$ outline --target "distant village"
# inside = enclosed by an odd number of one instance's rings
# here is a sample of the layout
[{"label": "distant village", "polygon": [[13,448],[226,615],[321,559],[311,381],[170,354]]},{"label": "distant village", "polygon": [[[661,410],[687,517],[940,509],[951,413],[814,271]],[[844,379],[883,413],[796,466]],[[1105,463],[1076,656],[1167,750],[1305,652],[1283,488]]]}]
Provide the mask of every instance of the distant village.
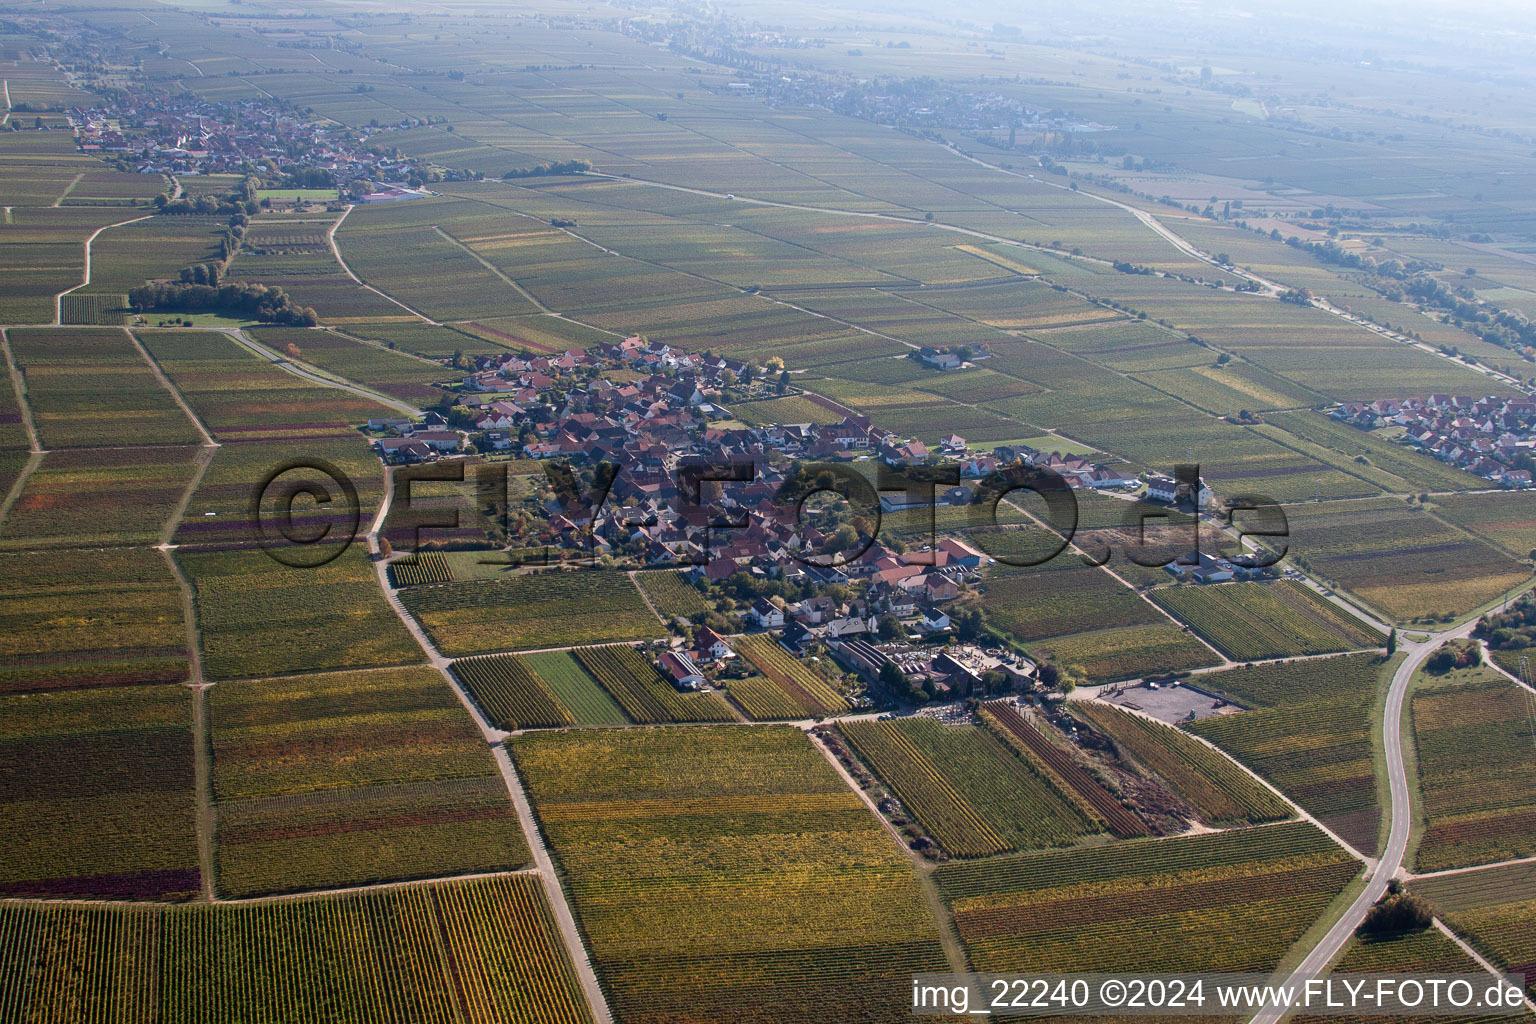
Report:
[{"label": "distant village", "polygon": [[1533,472],[1536,468],[1536,398],[1479,397],[1433,394],[1424,399],[1380,400],[1367,403],[1343,403],[1330,413],[1334,418],[1366,431],[1392,427],[1404,428],[1400,443],[1503,487],[1520,489],[1533,487]]},{"label": "distant village", "polygon": [[116,91],[114,99],[93,107],[74,107],[66,113],[81,150],[116,162],[128,171],[182,175],[238,173],[285,179],[294,188],[337,188],[359,199],[379,190],[378,182],[395,182],[418,188],[425,183],[480,175],[445,168],[399,153],[380,136],[388,130],[428,123],[412,118],[395,124],[354,129],[306,114],[268,98],[213,102],[185,93],[136,86]]}]

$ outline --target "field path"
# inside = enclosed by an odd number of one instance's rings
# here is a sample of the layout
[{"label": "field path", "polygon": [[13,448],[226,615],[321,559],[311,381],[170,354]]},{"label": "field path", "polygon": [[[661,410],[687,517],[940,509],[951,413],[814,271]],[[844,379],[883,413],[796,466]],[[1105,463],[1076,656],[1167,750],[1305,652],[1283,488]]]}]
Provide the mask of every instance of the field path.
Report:
[{"label": "field path", "polygon": [[[202,436],[204,448],[217,448],[221,445],[213,437],[205,424],[189,404],[182,393],[164,373],[160,365],[145,348],[134,333],[125,327],[124,332],[146,363],[157,380],[171,395]],[[185,510],[186,502],[184,500],[176,518]],[[189,488],[184,497],[189,500],[193,488]],[[168,543],[171,537],[168,533],[164,540]],[[200,480],[202,471],[198,475]]]},{"label": "field path", "polygon": [[[152,215],[147,215],[97,228],[84,242],[83,276],[80,284],[67,289],[55,296],[55,310],[54,325],[62,325],[61,307],[63,297],[91,284],[92,270],[92,246],[96,238],[105,230],[152,219]],[[54,206],[60,205],[56,200]]]},{"label": "field path", "polygon": [[23,379],[12,355],[5,328],[0,328],[0,354],[4,355],[5,367],[9,377],[29,444],[29,457],[6,494],[0,496],[0,525],[4,522],[6,516],[22,492],[29,478],[42,463],[46,450],[41,446],[25,391]]},{"label": "field path", "polygon": [[547,307],[516,281],[463,242],[434,223],[431,228],[443,239],[458,248],[479,263],[487,270],[507,284],[542,313],[554,315],[556,312]]},{"label": "field path", "polygon": [[63,201],[70,193],[84,178],[84,172],[76,175],[72,181],[67,185],[56,199],[50,204],[52,208],[57,208],[61,206]]},{"label": "field path", "polygon": [[[1433,635],[1421,643],[1402,642],[1408,655],[1395,672],[1388,692],[1383,732],[1391,798],[1387,813],[1389,828],[1388,841],[1359,895],[1296,967],[1286,983],[1300,985],[1306,976],[1324,973],[1342,950],[1373,904],[1383,896],[1390,880],[1401,875],[1411,831],[1413,813],[1409,782],[1403,756],[1404,703],[1413,675],[1442,642],[1469,636],[1478,620],[1474,618],[1456,629]],[[1277,1024],[1284,1015],[1283,1009],[1271,1007],[1252,1017],[1253,1024]]]},{"label": "field path", "polygon": [[[582,174],[618,182],[647,186],[754,205],[840,216],[893,221],[907,225],[923,225],[996,243],[1044,253],[1059,258],[1109,266],[1112,261],[1090,256],[1078,256],[1041,246],[960,226],[873,211],[854,211],[825,206],[813,206],[737,196],[733,194],[633,177],[625,177],[588,171]],[[1105,196],[1008,170],[950,147],[945,147],[956,156],[999,173],[1033,181],[1038,184],[1077,194],[1124,210],[1182,253],[1231,275],[1243,278],[1259,286],[1266,295],[1277,296],[1290,289],[1251,272],[1222,265],[1163,224],[1153,215],[1132,205]],[[1426,343],[1420,342],[1335,306],[1323,298],[1314,297],[1311,304],[1318,309],[1378,335],[1418,349],[1426,353],[1470,368],[1527,394],[1530,390],[1519,380],[1484,366],[1466,364]]]},{"label": "field path", "polygon": [[335,238],[336,232],[356,206],[349,203],[341,215],[329,228],[326,233],[326,239],[335,260],[338,265],[351,280],[360,286],[380,296],[430,325],[441,326],[441,322],[433,319],[359,278],[346,262],[341,253]]},{"label": "field path", "polygon": [[428,660],[458,697],[487,741],[517,813],[558,928],[597,1024],[612,1024],[613,1018],[597,978],[530,802],[503,743],[510,734],[492,726],[449,669],[450,660],[443,655],[412,616],[407,613],[388,577],[386,560],[381,556],[380,531],[388,516],[394,493],[393,468],[386,465],[383,499],[366,535],[379,584],[396,615],[414,638]]},{"label": "field path", "polygon": [[47,451],[41,445],[24,385],[24,379],[15,361],[9,345],[6,329],[0,327],[0,353],[3,353],[24,428],[29,439],[30,451],[37,456],[43,454]]},{"label": "field path", "polygon": [[380,403],[414,418],[421,415],[421,410],[398,400],[355,384],[334,380],[306,370],[246,335],[241,328],[199,328],[203,330],[215,330],[228,336],[252,352],[288,372],[311,382],[351,393]]},{"label": "field path", "polygon": [[[1118,208],[1128,213],[1183,254],[1259,286],[1265,296],[1277,297],[1291,289],[1250,271],[1221,263],[1180,236],[1151,213],[1133,205],[1096,193],[1008,170],[950,147],[952,152],[964,159],[1002,174],[1029,179],[1039,184],[1060,190],[1069,191]],[[1333,305],[1325,298],[1314,295],[1310,305],[1367,331],[1474,370],[1526,394],[1531,392],[1520,380],[1480,364],[1467,364],[1427,343],[1421,342]]]},{"label": "field path", "polygon": [[951,972],[966,973],[970,966],[952,916],[944,905],[932,877],[933,864],[910,848],[900,833],[819,736],[807,729],[806,736],[848,787],[860,800],[906,854],[914,869],[916,877],[934,922]]},{"label": "field path", "polygon": [[1524,864],[1536,863],[1536,856],[1525,857],[1465,867],[1455,868],[1419,874],[1403,872],[1404,877],[1410,880],[1415,880],[1427,878],[1435,878],[1472,873]]},{"label": "field path", "polygon": [[1496,672],[1504,676],[1518,686],[1530,692],[1536,692],[1536,688],[1532,687],[1519,677],[1505,669],[1492,660],[1490,649],[1485,641],[1479,641],[1484,664]]},{"label": "field path", "polygon": [[194,765],[194,783],[196,790],[196,830],[203,897],[208,903],[216,900],[215,876],[217,868],[214,847],[217,820],[212,785],[211,727],[207,697],[208,683],[200,682],[192,685],[194,705],[193,723]]},{"label": "field path", "polygon": [[11,102],[8,87],[8,80],[0,80],[0,92],[3,96],[6,109],[4,115],[0,117],[0,127],[7,124],[11,115]]}]

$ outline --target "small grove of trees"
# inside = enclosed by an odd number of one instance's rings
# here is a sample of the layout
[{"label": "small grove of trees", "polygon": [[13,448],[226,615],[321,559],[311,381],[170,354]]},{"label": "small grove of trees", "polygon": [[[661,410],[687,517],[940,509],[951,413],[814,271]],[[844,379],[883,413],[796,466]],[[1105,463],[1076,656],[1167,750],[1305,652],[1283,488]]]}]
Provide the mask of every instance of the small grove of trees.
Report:
[{"label": "small grove of trees", "polygon": [[530,168],[518,168],[510,170],[503,175],[503,180],[510,179],[577,173],[588,171],[592,169],[592,165],[587,161],[578,159],[537,165]]},{"label": "small grove of trees", "polygon": [[1399,883],[1393,879],[1385,896],[1370,908],[1356,933],[1363,937],[1389,937],[1426,929],[1433,923],[1433,910],[1428,901],[1417,895],[1403,891]]},{"label": "small grove of trees", "polygon": [[219,285],[153,282],[131,290],[129,294],[129,304],[137,311],[188,312],[214,312],[242,316],[268,323],[306,327],[318,325],[318,318],[313,308],[299,306],[279,287],[269,287],[263,284],[230,282]]},{"label": "small grove of trees", "polygon": [[1449,641],[1436,650],[1426,661],[1426,667],[1430,672],[1439,674],[1462,668],[1474,667],[1482,663],[1482,649],[1474,640],[1465,641]]},{"label": "small grove of trees", "polygon": [[246,177],[239,186],[227,193],[219,196],[207,195],[174,199],[163,193],[155,197],[154,204],[158,213],[170,215],[213,215],[232,216],[236,214],[254,215],[260,208],[256,198],[259,181],[253,177]]},{"label": "small grove of trees", "polygon": [[[1472,636],[1484,639],[1496,650],[1511,649],[1522,649],[1536,645],[1536,599],[1528,594],[1522,596],[1502,612],[1493,612],[1480,621]],[[1536,551],[1531,556],[1536,559]]]}]

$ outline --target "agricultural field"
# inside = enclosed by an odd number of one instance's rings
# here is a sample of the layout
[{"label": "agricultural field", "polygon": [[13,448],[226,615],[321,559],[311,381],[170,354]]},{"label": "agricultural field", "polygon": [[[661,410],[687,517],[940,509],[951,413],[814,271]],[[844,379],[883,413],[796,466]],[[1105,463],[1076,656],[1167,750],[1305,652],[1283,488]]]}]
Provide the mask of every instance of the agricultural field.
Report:
[{"label": "agricultural field", "polygon": [[1030,646],[1031,653],[1043,657],[1051,657],[1059,664],[1079,667],[1094,681],[1114,681],[1202,667],[1219,663],[1218,656],[1170,621],[1150,625],[1106,629],[1054,638]]},{"label": "agricultural field", "polygon": [[[843,712],[851,707],[850,702],[835,689],[826,677],[806,663],[792,656],[769,637],[760,635],[738,637],[731,642],[737,653],[748,660],[781,694],[799,713],[786,716],[772,715],[766,717],[818,717]],[[731,693],[740,700],[741,696],[733,684]],[[781,710],[788,709],[775,701],[774,706]]]},{"label": "agricultural field", "polygon": [[[493,342],[466,332],[472,325],[433,325],[407,315],[396,319],[377,319],[345,325],[346,333],[368,340],[378,341],[388,347],[429,359],[449,359],[459,350],[468,355],[495,353],[507,351],[508,344]],[[336,323],[335,317],[327,317],[327,323]]]},{"label": "agricultural field", "polygon": [[1291,655],[1331,653],[1385,644],[1386,637],[1302,584],[1288,579],[1270,583],[1248,581],[1213,585],[1192,585],[1157,588],[1150,592],[1152,599],[1182,620],[1234,660],[1248,661]]},{"label": "agricultural field", "polygon": [[[1262,29],[1305,59],[1253,63],[1251,30],[1184,10],[1127,26],[1086,7],[1062,24],[978,27],[930,12],[862,10],[856,22],[787,6],[761,24],[686,10],[628,21],[548,5],[495,18],[461,4],[400,18],[338,4],[106,3],[29,5],[0,30],[0,323],[18,323],[3,340],[16,387],[0,380],[0,776],[11,834],[0,849],[0,1020],[188,1024],[591,1024],[559,923],[570,918],[619,1024],[799,1024],[906,1020],[911,975],[924,970],[1265,970],[1298,960],[1361,867],[1286,799],[1369,856],[1378,852],[1384,792],[1375,767],[1386,638],[1294,582],[1190,588],[1123,556],[1095,569],[1070,552],[1038,569],[986,565],[953,608],[982,610],[990,633],[1090,684],[1183,673],[1237,705],[1182,732],[1096,701],[991,700],[964,726],[920,716],[854,716],[829,666],[793,657],[768,634],[729,638],[747,678],[680,693],[651,661],[684,620],[733,619],[749,596],[866,598],[866,583],[771,574],[703,594],[672,569],[530,572],[459,544],[377,561],[354,535],[374,522],[387,476],[357,425],[399,409],[286,371],[267,354],[415,408],[440,407],[468,357],[586,348],[631,336],[737,360],[784,359],[790,387],[706,390],[715,427],[836,422],[850,409],[900,437],[1075,451],[1134,476],[1197,461],[1218,497],[1284,501],[1292,564],[1413,638],[1529,583],[1536,541],[1528,495],[1479,493],[1485,481],[1325,415],[1335,401],[1528,391],[1526,361],[1533,329],[1498,312],[1536,313],[1533,93],[1480,21],[1396,19],[1387,42],[1270,17]],[[1418,872],[1536,853],[1536,792],[1529,781],[1536,698],[1476,668],[1418,682],[1411,700]],[[1413,878],[1448,920],[1499,965],[1536,970],[1536,872],[1520,867]],[[216,313],[128,328],[125,292],[223,256],[226,278],[279,287],[328,326],[299,330]],[[305,497],[291,532],[331,529],[319,568],[290,568],[259,546],[252,485],[292,462],[322,462],[357,485],[357,510]],[[1345,948],[1338,970],[1465,969],[1465,956],[1434,932]],[[1049,537],[1010,506],[999,525],[947,507],[934,518],[992,555],[1031,550]],[[1125,500],[1079,491],[1082,548],[1136,554]],[[1299,296],[1236,290],[1230,261],[1421,337],[1440,354],[1371,331]],[[553,413],[646,416],[645,402],[594,404],[562,380],[540,400],[516,394],[542,437]],[[228,168],[247,156],[268,206],[247,215],[156,213],[244,185]],[[513,760],[556,865],[539,872],[514,808]],[[1421,310],[1381,294],[1434,281],[1468,303]],[[541,462],[503,461],[518,496],[543,500]],[[922,514],[883,523],[903,553],[927,543]],[[914,359],[917,346],[949,346],[975,365],[943,372]],[[351,199],[402,179],[424,185],[408,202]],[[1330,246],[1319,255],[1262,234],[1271,225]],[[1175,556],[1191,537],[1167,522],[1150,532]],[[228,138],[229,114],[279,136]],[[436,643],[432,666],[399,607]],[[837,771],[843,756],[879,810]],[[406,552],[400,516],[380,537]],[[662,420],[662,449],[689,448]],[[1159,235],[1150,217],[1214,259]]]},{"label": "agricultural field", "polygon": [[0,933],[9,937],[0,954],[0,1005],[30,1020],[68,1006],[73,1020],[88,1022],[151,1020],[189,1024],[251,1020],[328,1020],[343,1024],[407,1021],[433,1024],[588,1024],[592,1020],[537,877],[523,874],[261,903],[175,907],[32,904],[0,904]]},{"label": "agricultural field", "polygon": [[762,675],[755,674],[739,679],[722,680],[720,684],[726,689],[732,702],[741,709],[745,717],[755,722],[793,721],[803,719],[806,714],[805,709],[772,680]]},{"label": "agricultural field", "polygon": [[1221,754],[1191,739],[1172,727],[1113,706],[1092,701],[1075,703],[1070,712],[1115,742],[1119,751],[1159,778],[1194,809],[1205,823],[1216,826],[1262,823],[1292,817],[1291,806],[1258,783]]},{"label": "agricultural field", "polygon": [[401,600],[446,655],[461,656],[500,650],[522,650],[648,638],[662,629],[631,580],[624,574],[599,571],[575,571],[507,576],[497,579],[418,585],[401,591]]},{"label": "agricultural field", "polygon": [[1446,689],[1422,690],[1413,694],[1409,708],[1417,754],[1423,830],[1416,857],[1416,871],[1427,872],[1536,855],[1536,785],[1528,772],[1533,744],[1532,723],[1536,710],[1536,695],[1486,668],[1473,678]]},{"label": "agricultural field", "polygon": [[1058,972],[1109,970],[1130,962],[1140,971],[1269,971],[1357,873],[1360,867],[1311,824],[1295,822],[1157,842],[1155,854],[1144,843],[1125,843],[1100,849],[1017,855],[939,866],[934,873],[941,896],[951,909],[974,970]]},{"label": "agricultural field", "polygon": [[77,549],[0,553],[0,693],[35,692],[62,688],[174,682],[187,679],[189,645],[179,588],[162,553],[144,548],[115,547],[95,550]]},{"label": "agricultural field", "polygon": [[738,418],[749,423],[797,423],[832,424],[842,419],[842,414],[817,403],[804,395],[792,395],[762,401],[738,403],[731,408]]},{"label": "agricultural field", "polygon": [[[309,503],[307,499],[295,500],[289,509],[292,519],[291,537],[324,536],[339,538],[352,531],[354,514],[359,528],[366,529],[383,496],[383,469],[364,438],[353,430],[287,439],[252,440],[221,444],[193,493],[173,539],[178,545],[196,547],[247,545],[255,542],[257,534],[250,510],[256,485],[281,470],[261,507],[265,516],[281,515],[283,489],[289,485],[313,485],[332,497],[330,504]],[[330,472],[303,464],[312,460],[332,467],[353,484],[359,498],[355,510]],[[334,533],[321,534],[328,526]]]},{"label": "agricultural field", "polygon": [[24,411],[18,400],[16,389],[8,371],[4,379],[0,379],[0,450],[27,450],[31,443],[24,418]]},{"label": "agricultural field", "polygon": [[551,651],[518,656],[540,679],[579,726],[616,726],[628,724],[629,720],[622,708],[592,677],[581,665],[575,655],[568,651]]},{"label": "agricultural field", "polygon": [[153,545],[161,540],[182,497],[197,475],[201,451],[197,447],[139,447],[51,450],[27,479],[0,527],[0,549],[30,549],[67,546]]},{"label": "agricultural field", "polygon": [[208,694],[213,756],[213,788],[218,814],[219,892],[239,896],[516,868],[528,863],[529,855],[504,785],[474,723],[437,671],[427,667],[346,672],[221,683]]},{"label": "agricultural field", "polygon": [[1514,493],[1484,493],[1464,496],[1436,496],[1432,502],[1435,516],[1468,531],[1489,542],[1516,558],[1527,559],[1536,548],[1536,520],[1531,517],[1529,495]]},{"label": "agricultural field", "polygon": [[358,277],[408,306],[439,320],[462,320],[535,312],[537,308],[519,288],[483,265],[465,245],[436,226],[409,227],[391,230],[374,223],[380,215],[363,209],[353,213],[336,233],[336,240],[347,263]]},{"label": "agricultural field", "polygon": [[566,726],[575,724],[574,717],[537,674],[518,655],[493,655],[456,661],[451,669],[494,727],[510,731],[529,728]]},{"label": "agricultural field", "polygon": [[1480,488],[1483,484],[1477,478],[1428,456],[1416,452],[1380,435],[1364,431],[1314,411],[1302,410],[1265,414],[1265,424],[1253,428],[1282,442],[1299,446],[1345,472],[1358,474],[1392,492],[1464,490]]},{"label": "agricultural field", "polygon": [[[1352,938],[1332,968],[1334,975],[1364,974],[1485,975],[1485,969],[1454,941],[1434,928],[1385,938],[1373,939]],[[1298,1024],[1323,1024],[1330,1021],[1340,1024],[1367,1024],[1380,1018],[1370,1015],[1331,1014],[1326,1016],[1298,1014],[1292,1018]],[[1421,1019],[1439,1024],[1487,1024],[1511,1018],[1495,1016],[1463,1017],[1436,1016]]]},{"label": "agricultural field", "polygon": [[454,331],[461,332],[477,351],[484,342],[491,342],[491,351],[508,350],[532,354],[557,353],[574,348],[583,349],[617,340],[620,335],[553,314],[540,313],[457,322],[451,325]]},{"label": "agricultural field", "polygon": [[1525,973],[1528,984],[1536,969],[1536,934],[1531,926],[1536,917],[1536,878],[1531,864],[1525,863],[1419,879],[1411,883],[1411,890],[1429,899],[1442,919],[1471,945],[1502,970]]},{"label": "agricultural field", "polygon": [[398,411],[361,397],[304,381],[278,368],[221,333],[206,331],[140,331],[139,338],[218,441],[300,439],[333,433],[371,417],[397,415]]},{"label": "agricultural field", "polygon": [[60,323],[68,325],[118,326],[126,324],[128,315],[128,296],[124,293],[85,294],[74,293],[60,296]]},{"label": "agricultural field", "polygon": [[65,193],[65,204],[75,206],[138,206],[146,203],[156,195],[169,193],[170,184],[165,176],[157,173],[141,174],[103,169],[86,171]]},{"label": "agricultural field", "polygon": [[573,651],[577,661],[619,704],[631,720],[644,724],[675,722],[718,722],[735,720],[735,714],[719,693],[711,691],[688,693],[679,692],[639,649],[626,645],[611,645],[602,647],[580,647]]},{"label": "agricultural field", "polygon": [[691,619],[705,614],[710,610],[710,606],[698,589],[686,581],[676,571],[635,572],[632,578],[659,615],[665,620],[680,617]]},{"label": "agricultural field", "polygon": [[0,697],[0,801],[8,826],[0,845],[0,892],[12,896],[155,900],[182,900],[200,893],[203,882],[198,864],[192,737],[193,694],[181,686],[122,686]]},{"label": "agricultural field", "polygon": [[[0,141],[0,168],[4,169],[4,187],[0,189],[0,202],[13,207],[13,215],[27,208],[51,208],[51,204],[61,197],[77,176],[100,169],[103,165],[94,158],[79,152],[73,139],[68,134],[8,132]],[[110,211],[107,222],[123,218],[123,210]]]},{"label": "agricultural field", "polygon": [[428,583],[452,582],[455,578],[452,567],[442,552],[435,550],[423,550],[415,553],[414,557],[410,556],[394,560],[389,564],[388,572],[391,585],[397,588]]},{"label": "agricultural field", "polygon": [[[1155,625],[1168,622],[1157,609],[1105,571],[1085,565],[1070,549],[1042,564],[1026,567],[1002,564],[991,568],[986,572],[984,612],[990,622],[1027,645],[1098,630]],[[985,529],[971,533],[968,538],[989,556],[1025,561],[1041,559],[1061,545],[1061,536],[1042,530]]]},{"label": "agricultural field", "polygon": [[1217,716],[1186,725],[1189,730],[1217,745],[1259,774],[1363,853],[1375,854],[1381,819],[1381,802],[1373,755],[1376,730],[1373,711],[1381,696],[1389,664],[1376,655],[1356,654],[1329,658],[1242,667],[1199,677],[1198,685],[1237,701],[1246,709],[1238,714]]},{"label": "agricultural field", "polygon": [[722,727],[714,728],[577,731],[526,734],[508,744],[564,878],[601,982],[618,1019],[635,1024],[702,1018],[751,1022],[829,1020],[893,1021],[907,1017],[903,995],[914,971],[947,969],[939,940],[909,863],[873,815],[848,788],[802,732],[791,727]]},{"label": "agricultural field", "polygon": [[431,384],[461,378],[463,374],[443,365],[359,341],[338,332],[296,328],[261,328],[251,332],[255,339],[272,349],[337,376],[406,402],[427,406],[436,404],[445,394]]},{"label": "agricultural field", "polygon": [[[176,279],[185,266],[219,260],[220,244],[227,226],[226,219],[214,216],[180,216],[156,215],[134,222],[111,227],[101,233],[92,245],[91,282],[80,290],[86,294],[126,293],[150,280]],[[132,215],[124,213],[121,220]]]},{"label": "agricultural field", "polygon": [[923,828],[952,856],[965,857],[1069,845],[1100,831],[1101,825],[1062,794],[1055,781],[1024,753],[1007,745],[978,726],[948,726],[928,718],[915,717],[898,720],[847,722],[837,727],[856,752],[891,789]]},{"label": "agricultural field", "polygon": [[1116,793],[1112,792],[1075,756],[1059,743],[1046,736],[1041,726],[1004,701],[993,701],[982,706],[978,713],[979,719],[992,735],[1025,760],[1039,775],[1052,783],[1056,790],[1069,798],[1077,810],[1094,822],[1102,822],[1109,832],[1121,839],[1151,835],[1150,827]]},{"label": "agricultural field", "polygon": [[175,557],[192,581],[196,597],[205,671],[211,678],[243,678],[323,669],[420,663],[420,649],[383,597],[365,549],[355,543],[333,560],[317,568],[290,567],[273,559],[268,552],[256,547],[206,550],[179,549]]},{"label": "agricultural field", "polygon": [[115,445],[196,444],[202,437],[177,404],[171,393],[157,380],[127,331],[115,329],[68,328],[64,329],[10,329],[5,334],[22,376],[40,442],[47,448],[111,446]]},{"label": "agricultural field", "polygon": [[1339,502],[1287,507],[1291,561],[1352,592],[1370,607],[1401,622],[1449,620],[1499,596],[1530,577],[1530,568],[1402,500],[1386,498],[1363,502]]}]

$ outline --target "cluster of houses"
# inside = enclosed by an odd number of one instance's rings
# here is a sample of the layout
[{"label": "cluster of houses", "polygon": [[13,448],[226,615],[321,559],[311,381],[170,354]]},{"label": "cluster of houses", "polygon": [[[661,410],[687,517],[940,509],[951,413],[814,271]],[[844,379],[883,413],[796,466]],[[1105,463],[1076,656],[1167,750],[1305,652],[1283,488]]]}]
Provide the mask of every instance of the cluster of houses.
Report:
[{"label": "cluster of houses", "polygon": [[1536,398],[1491,396],[1479,398],[1455,395],[1433,394],[1424,399],[1380,400],[1367,403],[1352,402],[1339,405],[1329,415],[1364,430],[1396,426],[1405,429],[1400,442],[1498,485],[1511,488],[1530,488],[1533,484],[1533,460],[1536,456]]},{"label": "cluster of houses", "polygon": [[187,93],[131,84],[118,91],[110,105],[74,108],[67,113],[81,151],[98,154],[125,154],[138,172],[184,175],[245,172],[250,166],[265,167],[281,172],[301,168],[307,172],[328,172],[330,181],[340,184],[367,181],[401,181],[428,173],[433,177],[452,175],[440,168],[433,168],[418,159],[398,156],[393,148],[380,146],[371,138],[383,129],[374,127],[354,129],[308,117],[264,98],[212,101]]},{"label": "cluster of houses", "polygon": [[407,464],[424,462],[460,452],[464,446],[464,438],[460,432],[449,427],[445,418],[436,412],[428,412],[418,421],[407,418],[373,418],[366,421],[369,432],[390,434],[374,439],[374,446],[385,462],[392,464]]},{"label": "cluster of houses", "polygon": [[[428,461],[463,452],[472,440],[475,450],[559,462],[578,468],[606,462],[619,467],[600,509],[577,507],[548,498],[538,512],[537,541],[594,556],[611,555],[644,565],[689,565],[713,580],[744,571],[769,579],[817,574],[823,582],[868,581],[877,615],[911,592],[931,601],[952,598],[953,575],[976,569],[984,556],[951,539],[934,551],[908,557],[874,544],[846,565],[814,564],[805,552],[825,550],[827,536],[802,520],[795,503],[780,500],[792,463],[880,461],[892,467],[924,466],[940,459],[958,465],[962,482],[931,497],[884,492],[882,512],[902,511],[915,503],[970,504],[981,479],[1017,462],[1049,467],[1075,487],[1140,488],[1140,479],[1077,456],[1043,452],[1021,445],[999,447],[989,454],[973,453],[962,436],[944,437],[936,452],[919,440],[894,436],[864,416],[848,414],[832,424],[740,424],[719,403],[723,392],[752,377],[756,368],[727,358],[702,355],[634,337],[610,344],[537,355],[505,353],[477,357],[460,385],[454,428],[435,412],[416,422],[386,419],[370,421],[380,456],[394,465]],[[688,479],[724,465],[739,466],[745,479],[710,484],[706,492]]]},{"label": "cluster of houses", "polygon": [[[535,489],[515,527],[538,535],[507,538],[512,545],[540,543],[587,557],[608,556],[639,567],[685,567],[689,578],[706,586],[738,575],[797,584],[816,596],[794,603],[759,597],[746,612],[747,626],[776,633],[785,648],[800,655],[824,646],[847,667],[871,678],[892,661],[916,684],[940,693],[968,693],[987,672],[1002,671],[1011,679],[1033,674],[1033,666],[1000,653],[958,657],[953,646],[902,648],[907,639],[952,632],[948,606],[978,580],[989,557],[954,536],[902,552],[864,535],[864,546],[825,555],[832,530],[781,497],[797,463],[879,461],[894,467],[927,465],[940,460],[959,466],[962,482],[935,495],[938,503],[969,504],[981,479],[1020,461],[1053,469],[1075,487],[1140,487],[1141,480],[1082,458],[1013,445],[978,454],[957,434],[942,438],[935,449],[877,427],[866,417],[849,413],[832,423],[744,425],[719,403],[758,372],[748,364],[633,337],[597,347],[531,355],[511,352],[477,356],[460,384],[452,421],[431,412],[420,422],[386,418],[369,422],[380,454],[392,463],[427,461],[461,452],[468,446],[534,460],[556,459],[580,473],[603,462],[618,467],[602,502],[560,500],[551,489]],[[681,689],[706,686],[710,671],[735,657],[726,638],[700,627],[691,647],[668,650],[657,665]],[[903,492],[886,492],[881,501],[887,512],[906,507]],[[880,635],[888,616],[900,622],[902,636]],[[695,466],[712,481],[706,486],[688,482]],[[824,596],[834,583],[844,600]]]}]

